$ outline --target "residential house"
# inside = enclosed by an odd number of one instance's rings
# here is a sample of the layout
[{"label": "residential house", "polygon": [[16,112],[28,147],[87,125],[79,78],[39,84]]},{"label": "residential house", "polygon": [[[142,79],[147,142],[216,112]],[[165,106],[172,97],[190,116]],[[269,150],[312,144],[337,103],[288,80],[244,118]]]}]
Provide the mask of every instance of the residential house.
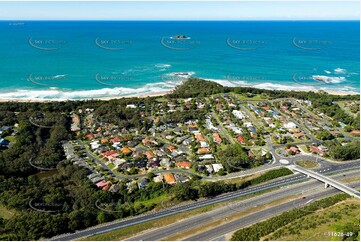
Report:
[{"label": "residential house", "polygon": [[209,146],[207,142],[201,141],[200,142],[201,148],[208,148]]},{"label": "residential house", "polygon": [[118,184],[114,184],[110,186],[112,187],[109,188],[109,191],[113,193],[117,193],[119,191],[120,187]]},{"label": "residential house", "polygon": [[326,153],[325,152],[321,150],[314,146],[310,146],[310,148],[309,148],[312,153],[315,153],[322,156]]},{"label": "residential house", "polygon": [[121,152],[125,154],[126,155],[128,155],[132,153],[132,150],[128,149],[130,148],[124,147],[122,149],[121,147]]},{"label": "residential house", "polygon": [[184,168],[187,169],[191,168],[191,164],[192,166],[191,162],[185,161],[180,162],[176,163],[176,166],[180,168]]},{"label": "residential house", "polygon": [[242,137],[244,136],[239,135],[237,138],[237,142],[238,141],[244,144],[245,142],[246,144],[246,140]]},{"label": "residential house", "polygon": [[300,153],[299,149],[297,147],[294,146],[290,147],[288,150],[287,148],[287,152],[293,152],[291,153],[296,154]]},{"label": "residential house", "polygon": [[213,154],[204,154],[206,155],[199,156],[199,158],[202,162],[202,160],[207,160],[214,159],[214,158]]},{"label": "residential house", "polygon": [[174,178],[175,178],[177,182],[182,183],[183,183],[189,180],[190,179],[186,176],[178,174],[174,174]]},{"label": "residential house", "polygon": [[150,168],[159,167],[160,163],[161,160],[158,158],[154,159],[152,161],[148,162],[147,167]]},{"label": "residential house", "polygon": [[213,141],[218,144],[221,144],[222,142],[222,140],[218,133],[213,133]]},{"label": "residential house", "polygon": [[170,161],[170,159],[168,158],[162,158],[162,161],[161,159],[160,164],[162,167],[169,168],[171,164]]},{"label": "residential house", "polygon": [[294,133],[293,136],[295,139],[301,139],[307,137],[305,133],[304,132],[300,132],[298,133]]},{"label": "residential house", "polygon": [[244,119],[245,117],[245,116],[241,111],[237,110],[233,110],[232,113],[237,119]]},{"label": "residential house", "polygon": [[208,173],[212,174],[210,173],[213,173],[214,170],[212,165],[205,165],[206,169],[208,172]]},{"label": "residential house", "polygon": [[150,151],[146,151],[148,152],[145,152],[145,154],[147,157],[147,159],[153,159],[154,158],[154,154]]},{"label": "residential house", "polygon": [[205,139],[201,133],[198,133],[196,136],[197,141],[205,141]]},{"label": "residential house", "polygon": [[218,172],[220,169],[224,169],[222,164],[212,164],[212,169],[213,167],[214,172]]},{"label": "residential house", "polygon": [[289,123],[285,123],[284,126],[283,124],[284,128],[288,129],[292,129],[297,128],[297,125],[296,124],[292,122],[287,122]]},{"label": "residential house", "polygon": [[139,189],[144,189],[148,184],[148,179],[146,178],[142,178],[138,185],[139,185]]},{"label": "residential house", "polygon": [[97,183],[96,182],[96,186],[99,188],[102,188],[108,185],[109,183],[110,185],[110,181],[107,181],[103,180]]},{"label": "residential house", "polygon": [[208,148],[200,148],[197,150],[197,154],[205,154],[210,153],[210,149]]},{"label": "residential house", "polygon": [[187,145],[188,145],[195,141],[193,138],[189,138],[185,139],[182,143],[182,144]]},{"label": "residential house", "polygon": [[171,173],[168,173],[164,174],[164,179],[166,183],[171,184],[175,184],[176,182],[176,180],[173,174]]},{"label": "residential house", "polygon": [[153,181],[157,183],[158,182],[162,182],[163,180],[163,175],[159,174],[159,175],[153,178]]},{"label": "residential house", "polygon": [[125,159],[121,159],[117,158],[118,159],[114,159],[112,162],[114,165],[118,167],[126,162],[126,160]]}]

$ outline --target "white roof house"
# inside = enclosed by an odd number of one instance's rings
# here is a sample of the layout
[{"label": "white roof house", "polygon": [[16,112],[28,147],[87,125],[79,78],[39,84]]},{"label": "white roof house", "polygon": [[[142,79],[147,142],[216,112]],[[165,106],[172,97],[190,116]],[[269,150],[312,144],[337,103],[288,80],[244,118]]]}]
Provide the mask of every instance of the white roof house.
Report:
[{"label": "white roof house", "polygon": [[283,128],[290,129],[297,128],[297,125],[296,124],[292,122],[289,122],[283,125],[285,127]]},{"label": "white roof house", "polygon": [[118,166],[126,162],[126,160],[124,159],[120,159],[118,158],[112,161],[115,166]]},{"label": "white roof house", "polygon": [[100,147],[99,141],[94,141],[90,143],[91,147],[92,150],[96,149]]},{"label": "white roof house", "polygon": [[223,165],[221,164],[212,164],[212,165],[214,172],[217,172],[221,169],[223,169]]},{"label": "white roof house", "polygon": [[201,141],[200,142],[201,148],[208,148],[209,146],[207,142]]},{"label": "white roof house", "polygon": [[206,154],[198,157],[200,158],[198,159],[203,160],[210,159],[214,159],[214,158],[213,154]]},{"label": "white roof house", "polygon": [[125,107],[127,108],[131,108],[135,109],[136,107],[137,106],[133,104],[129,104]]},{"label": "white roof house", "polygon": [[205,165],[206,168],[209,173],[212,173],[213,171],[213,166],[211,165]]},{"label": "white roof house", "polygon": [[240,119],[244,119],[245,117],[243,113],[241,111],[237,110],[233,110],[232,113],[236,118]]}]

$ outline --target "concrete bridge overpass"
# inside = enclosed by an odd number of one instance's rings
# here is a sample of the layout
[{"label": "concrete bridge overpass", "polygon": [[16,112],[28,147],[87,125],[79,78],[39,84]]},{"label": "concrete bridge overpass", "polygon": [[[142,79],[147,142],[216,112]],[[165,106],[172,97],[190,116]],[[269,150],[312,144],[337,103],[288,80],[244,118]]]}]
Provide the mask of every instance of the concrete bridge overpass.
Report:
[{"label": "concrete bridge overpass", "polygon": [[332,179],[319,173],[313,171],[296,165],[289,165],[291,166],[286,166],[290,169],[304,174],[308,176],[306,177],[311,177],[325,183],[325,188],[329,186],[331,186],[350,195],[359,199],[360,199],[360,192],[349,187],[342,183]]}]

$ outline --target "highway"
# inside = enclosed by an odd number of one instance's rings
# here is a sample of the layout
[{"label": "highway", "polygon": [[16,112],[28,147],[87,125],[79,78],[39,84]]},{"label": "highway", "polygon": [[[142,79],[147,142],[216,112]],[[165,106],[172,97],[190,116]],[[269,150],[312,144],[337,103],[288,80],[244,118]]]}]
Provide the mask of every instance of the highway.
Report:
[{"label": "highway", "polygon": [[[213,229],[207,230],[193,236],[188,237],[183,240],[194,241],[225,240],[224,235],[261,221],[273,217],[282,213],[296,208],[300,205],[298,203],[299,199],[294,200],[259,211],[235,220],[229,222],[221,225]],[[306,200],[301,203],[304,205],[311,201],[317,200],[340,193],[339,191],[333,188],[331,188],[326,190],[320,191],[308,196]],[[359,181],[351,184],[359,187]]]},{"label": "highway", "polygon": [[[281,199],[294,195],[305,196],[316,190],[324,191],[324,188],[320,182],[313,180],[311,180],[306,182],[295,184],[262,194],[245,200],[227,203],[227,206],[223,206],[205,213],[199,214],[164,227],[153,229],[125,240],[138,241],[142,240],[145,241],[159,241],[189,230],[195,228],[204,226],[213,221],[226,218],[231,215],[239,212],[243,212],[253,207],[268,204]],[[359,170],[355,171],[347,172],[347,178],[359,176]],[[346,174],[334,174],[331,179],[338,179],[336,180],[344,179]],[[307,185],[307,190],[304,189]]]},{"label": "highway", "polygon": [[[127,219],[119,220],[89,228],[84,230],[62,235],[60,235],[50,239],[51,240],[68,241],[103,233],[141,223],[183,212],[191,210],[213,204],[230,200],[236,198],[277,187],[284,186],[307,180],[307,176],[303,174],[295,174],[273,180],[269,182],[247,188],[233,192],[222,194],[211,199],[198,200],[198,201],[177,206],[170,209],[166,209],[156,212],[147,213],[139,216],[131,217]],[[359,161],[336,165],[331,165],[328,167],[324,167],[314,170],[317,172],[327,174],[349,170],[355,169],[359,169],[360,166]]]}]

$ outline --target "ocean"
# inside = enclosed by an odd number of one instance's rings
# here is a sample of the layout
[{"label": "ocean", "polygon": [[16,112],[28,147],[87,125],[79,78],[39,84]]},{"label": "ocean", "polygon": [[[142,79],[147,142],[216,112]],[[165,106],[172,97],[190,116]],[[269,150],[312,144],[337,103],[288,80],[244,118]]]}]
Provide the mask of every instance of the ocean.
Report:
[{"label": "ocean", "polygon": [[358,21],[0,21],[0,99],[70,100],[150,94],[170,90],[190,76],[212,80],[227,86],[253,86],[259,88],[283,90],[324,90],[360,93],[360,30]]}]

